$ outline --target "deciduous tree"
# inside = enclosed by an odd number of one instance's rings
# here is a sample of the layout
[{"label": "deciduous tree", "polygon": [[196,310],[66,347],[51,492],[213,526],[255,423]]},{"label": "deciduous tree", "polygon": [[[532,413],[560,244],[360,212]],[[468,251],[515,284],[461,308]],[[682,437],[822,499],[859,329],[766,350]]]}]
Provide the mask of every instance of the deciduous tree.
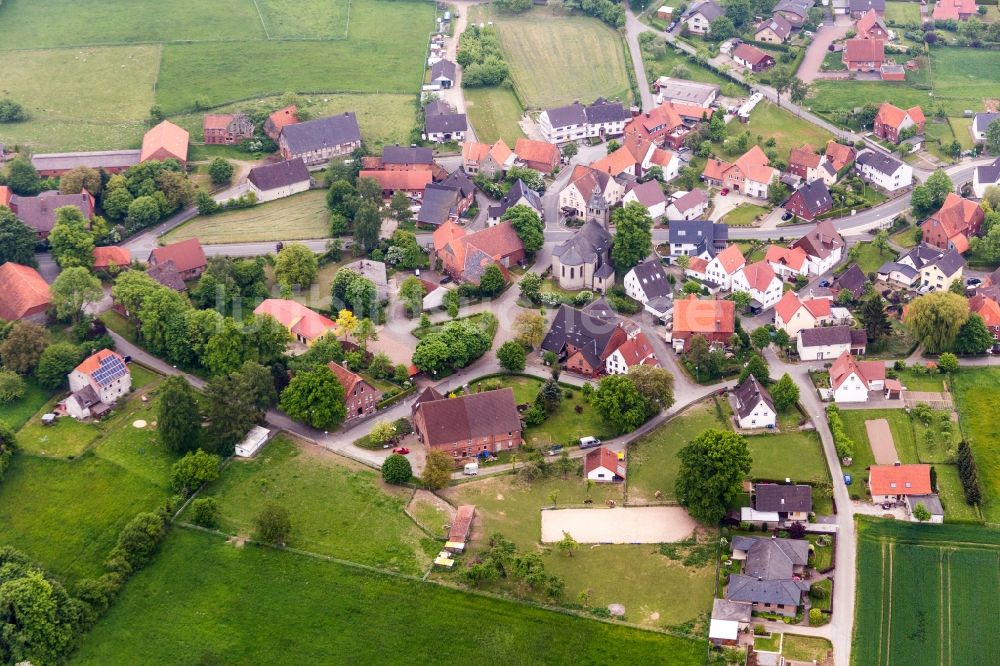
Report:
[{"label": "deciduous tree", "polygon": [[495,264],[490,264],[483,272],[479,284],[479,290],[482,295],[486,297],[492,296],[500,292],[504,288],[505,282],[504,277],[499,267]]},{"label": "deciduous tree", "polygon": [[650,405],[655,406],[655,411],[660,411],[669,408],[674,402],[674,379],[672,374],[663,368],[645,365],[638,365],[630,368],[627,376],[631,379],[638,391]]},{"label": "deciduous tree", "polygon": [[652,237],[651,232],[652,220],[647,209],[637,202],[630,202],[623,207],[615,210],[612,217],[616,227],[612,250],[612,258],[615,264],[616,270],[620,270],[623,274],[639,263],[652,251]]},{"label": "deciduous tree", "polygon": [[514,330],[517,341],[527,348],[534,349],[540,345],[545,335],[545,320],[543,316],[535,312],[529,311],[525,311],[518,314],[514,323]]},{"label": "deciduous tree", "polygon": [[216,185],[222,185],[230,183],[235,172],[235,168],[233,164],[221,157],[214,158],[209,166],[208,171],[212,183]]},{"label": "deciduous tree", "polygon": [[219,456],[198,449],[187,453],[171,467],[171,481],[173,488],[183,495],[188,495],[203,484],[217,479],[219,475],[221,460]]},{"label": "deciduous tree", "polygon": [[520,343],[513,341],[507,341],[498,348],[496,353],[500,366],[508,372],[520,372],[524,370],[526,361],[526,355],[524,347]]},{"label": "deciduous tree", "polygon": [[344,401],[344,389],[333,373],[327,367],[320,367],[296,374],[281,394],[280,407],[290,417],[317,429],[329,430],[339,426],[346,416],[346,409]]},{"label": "deciduous tree", "polygon": [[68,342],[57,342],[50,345],[42,352],[35,370],[35,375],[40,385],[49,390],[55,390],[64,386],[68,381],[68,375],[83,359],[84,355],[80,347]]},{"label": "deciduous tree", "polygon": [[412,468],[410,462],[405,456],[398,454],[392,454],[383,461],[381,468],[381,473],[383,480],[387,483],[397,485],[401,485],[409,482],[412,477]]},{"label": "deciduous tree", "polygon": [[62,269],[74,267],[84,267],[88,269],[92,267],[94,260],[93,256],[94,242],[93,235],[85,228],[86,220],[80,210],[74,206],[66,206],[57,209],[54,226],[48,237],[53,258]]},{"label": "deciduous tree", "polygon": [[994,345],[994,338],[978,313],[972,313],[959,330],[955,338],[954,347],[955,353],[962,355],[974,355],[984,353]]},{"label": "deciduous tree", "polygon": [[198,448],[201,440],[201,412],[191,386],[183,376],[174,376],[166,379],[161,386],[157,420],[157,431],[160,441],[167,450],[176,453],[184,453]]},{"label": "deciduous tree", "polygon": [[601,379],[591,399],[592,403],[602,416],[615,430],[619,434],[633,431],[646,421],[651,411],[651,407],[648,401],[639,391],[632,379],[624,375],[609,375]]},{"label": "deciduous tree", "polygon": [[96,197],[100,195],[102,186],[102,180],[100,172],[96,169],[84,166],[80,166],[72,169],[63,174],[59,179],[59,191],[63,194],[76,194],[80,193],[85,189],[92,195]]},{"label": "deciduous tree", "polygon": [[23,320],[14,323],[6,337],[0,345],[0,360],[5,367],[21,375],[27,375],[36,367],[43,352],[50,342],[50,333],[42,326],[34,322]]},{"label": "deciduous tree", "polygon": [[908,308],[905,321],[916,337],[930,353],[937,353],[951,348],[959,331],[969,315],[968,303],[965,298],[949,292],[933,292],[919,297],[911,302]]},{"label": "deciduous tree", "polygon": [[440,489],[449,485],[451,479],[451,475],[455,468],[455,464],[452,458],[448,454],[441,451],[431,451],[427,456],[423,473],[422,472],[421,479],[428,488],[435,489]]},{"label": "deciduous tree", "polygon": [[0,205],[0,264],[10,261],[16,263],[33,267],[37,266],[35,255],[35,247],[37,243],[36,233],[15,216],[8,208]]},{"label": "deciduous tree", "polygon": [[508,209],[502,216],[501,221],[510,221],[515,231],[525,247],[526,253],[533,254],[542,248],[544,241],[544,225],[541,218],[535,210],[528,206],[520,204]]},{"label": "deciduous tree", "polygon": [[293,243],[285,246],[278,254],[275,261],[275,276],[278,282],[289,286],[305,288],[312,284],[315,279],[318,268],[318,262],[315,254],[303,244]]},{"label": "deciduous tree", "polygon": [[281,546],[285,544],[291,532],[292,527],[290,514],[286,508],[274,503],[266,504],[254,520],[254,535],[256,539],[262,542]]},{"label": "deciduous tree", "polygon": [[726,510],[736,499],[742,488],[742,482],[750,472],[752,461],[747,441],[737,433],[709,428],[680,450],[678,454],[681,462],[675,486],[676,495],[681,505],[686,507],[693,518],[707,524],[717,524],[725,515]]},{"label": "deciduous tree", "polygon": [[780,379],[770,388],[770,393],[776,409],[780,412],[788,409],[797,403],[800,395],[799,389],[788,373],[784,373]]},{"label": "deciduous tree", "polygon": [[52,303],[59,318],[70,318],[75,323],[80,321],[85,307],[100,300],[104,295],[103,289],[99,280],[84,267],[78,266],[64,269],[57,277],[51,286]]}]

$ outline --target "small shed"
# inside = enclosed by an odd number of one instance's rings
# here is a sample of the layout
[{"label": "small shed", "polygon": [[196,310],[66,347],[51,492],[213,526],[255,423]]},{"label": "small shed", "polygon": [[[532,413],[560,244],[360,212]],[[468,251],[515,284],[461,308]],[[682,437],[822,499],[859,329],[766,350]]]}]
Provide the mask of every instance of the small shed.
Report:
[{"label": "small shed", "polygon": [[234,453],[236,457],[247,458],[254,456],[270,437],[270,430],[259,426],[252,428],[243,441],[236,445]]},{"label": "small shed", "polygon": [[672,20],[674,8],[669,6],[661,6],[657,11],[657,18],[663,20],[668,21]]},{"label": "small shed", "polygon": [[718,645],[734,645],[738,642],[739,627],[739,623],[732,620],[727,620],[711,619],[709,633],[709,638],[712,643]]},{"label": "small shed", "polygon": [[885,393],[886,399],[900,399],[903,388],[899,380],[895,379],[886,379],[884,383]]},{"label": "small shed", "polygon": [[464,545],[468,540],[475,511],[475,505],[460,505],[457,510],[450,529],[447,541],[458,543]]}]

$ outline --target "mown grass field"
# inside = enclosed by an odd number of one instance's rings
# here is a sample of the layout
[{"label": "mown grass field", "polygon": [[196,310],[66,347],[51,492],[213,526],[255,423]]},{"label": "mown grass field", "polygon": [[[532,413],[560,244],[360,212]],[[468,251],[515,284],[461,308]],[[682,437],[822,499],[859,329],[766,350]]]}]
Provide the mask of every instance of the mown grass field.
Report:
[{"label": "mown grass field", "polygon": [[[758,136],[762,137],[762,142],[771,138],[775,139],[778,159],[786,161],[791,149],[807,142],[815,147],[825,146],[828,141],[834,138],[829,132],[798,117],[786,110],[768,102],[760,102],[751,114],[749,124],[734,122],[727,124],[727,137],[735,137],[747,131],[755,138]],[[717,148],[727,158],[739,157],[737,153],[730,154],[718,147]]]},{"label": "mown grass field", "polygon": [[888,21],[903,24],[909,24],[920,25],[920,4],[913,2],[885,2],[885,19]]},{"label": "mown grass field", "polygon": [[954,374],[952,381],[952,390],[959,416],[963,435],[973,449],[984,499],[982,510],[986,522],[1000,522],[1000,448],[996,444],[1000,439],[1000,422],[994,417],[999,398],[998,389],[1000,385],[1000,368],[985,368],[965,368]]},{"label": "mown grass field", "polygon": [[517,16],[496,14],[493,18],[496,22],[514,83],[528,108],[538,109],[569,104],[576,100],[590,104],[596,97],[618,98],[627,103],[630,95],[629,83],[622,41],[618,33],[596,19],[582,16],[556,17],[548,9],[539,9]]},{"label": "mown grass field", "polygon": [[495,87],[493,88],[468,88],[463,91],[468,119],[476,134],[478,141],[485,143],[493,143],[502,138],[512,149],[519,137],[524,136],[518,121],[523,114],[523,110],[514,92],[507,87]]},{"label": "mown grass field", "polygon": [[277,503],[290,511],[293,530],[287,545],[304,550],[407,574],[420,575],[431,561],[421,547],[423,534],[403,511],[412,491],[384,485],[376,472],[320,449],[279,436],[268,444],[253,460],[232,462],[217,481],[204,490],[202,496],[218,500],[221,516],[219,528],[230,534],[250,537],[253,531],[253,519],[267,503]]},{"label": "mown grass field", "polygon": [[769,212],[768,208],[752,204],[740,204],[723,216],[721,221],[730,226],[749,226],[753,224],[761,217]]},{"label": "mown grass field", "polygon": [[255,4],[259,10],[267,34],[272,38],[329,38],[347,35],[351,4],[351,0],[338,0],[331,2],[320,0],[257,0]]},{"label": "mown grass field", "polygon": [[246,209],[230,211],[207,217],[199,216],[169,232],[163,240],[168,243],[195,237],[205,244],[215,244],[241,242],[314,239],[328,237],[330,214],[325,201],[325,190],[311,190],[292,196],[265,203]]},{"label": "mown grass field", "polygon": [[984,638],[1000,629],[1000,599],[995,592],[1000,586],[1000,535],[996,531],[967,526],[941,526],[860,519],[859,524],[859,551],[856,618],[852,661],[858,665],[903,663],[918,665],[994,663],[994,647]]},{"label": "mown grass field", "polygon": [[0,408],[0,419],[16,432],[50,399],[52,392],[39,386],[33,379],[29,378],[26,382],[26,390],[24,395],[19,399]]},{"label": "mown grass field", "polygon": [[574,617],[491,598],[476,596],[411,579],[396,578],[282,551],[253,547],[236,548],[216,536],[177,530],[169,536],[156,559],[130,582],[121,598],[85,640],[74,661],[81,664],[152,662],[167,664],[214,663],[361,663],[406,664],[439,662],[444,650],[450,659],[479,663],[520,664],[587,662],[595,664],[656,662],[669,653],[672,664],[703,664],[706,646],[704,641],[683,639]]}]

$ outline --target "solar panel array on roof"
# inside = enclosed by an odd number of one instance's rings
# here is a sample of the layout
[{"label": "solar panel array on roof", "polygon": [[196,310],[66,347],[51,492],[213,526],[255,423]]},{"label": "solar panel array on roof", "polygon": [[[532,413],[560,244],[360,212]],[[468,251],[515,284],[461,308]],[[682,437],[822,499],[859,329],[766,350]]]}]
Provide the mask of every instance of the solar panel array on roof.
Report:
[{"label": "solar panel array on roof", "polygon": [[105,386],[109,384],[113,381],[123,376],[128,372],[125,366],[117,356],[110,355],[101,360],[100,366],[92,375],[93,379],[101,386]]}]

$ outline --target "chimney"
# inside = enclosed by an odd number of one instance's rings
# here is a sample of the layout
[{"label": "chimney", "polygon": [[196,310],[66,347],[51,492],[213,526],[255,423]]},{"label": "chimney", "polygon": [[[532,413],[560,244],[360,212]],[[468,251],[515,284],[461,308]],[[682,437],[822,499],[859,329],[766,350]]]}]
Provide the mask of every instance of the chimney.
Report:
[{"label": "chimney", "polygon": [[894,462],[894,466],[898,467],[901,466],[901,462],[898,460]]},{"label": "chimney", "polygon": [[780,499],[780,504],[783,506],[785,503],[785,499],[783,498]]},{"label": "chimney", "polygon": [[791,484],[791,481],[789,477],[786,477],[785,479],[785,483],[787,484]]}]

